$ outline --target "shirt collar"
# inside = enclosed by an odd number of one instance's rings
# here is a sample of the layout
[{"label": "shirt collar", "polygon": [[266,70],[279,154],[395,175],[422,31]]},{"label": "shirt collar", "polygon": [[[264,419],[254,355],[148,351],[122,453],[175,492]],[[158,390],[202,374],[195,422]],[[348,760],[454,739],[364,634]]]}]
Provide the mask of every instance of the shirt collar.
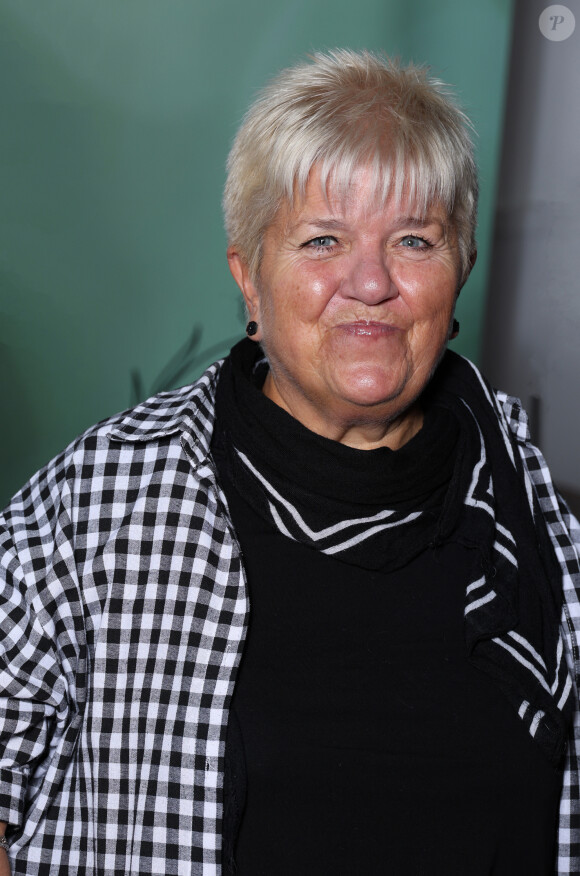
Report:
[{"label": "shirt collar", "polygon": [[130,443],[153,441],[178,433],[187,452],[197,463],[204,463],[208,458],[215,419],[215,393],[223,359],[210,366],[194,384],[173,391],[161,393],[148,399],[122,414],[112,428],[108,428],[105,434],[110,440]]},{"label": "shirt collar", "polygon": [[528,414],[523,408],[520,399],[509,395],[503,392],[497,391],[496,395],[503,411],[509,422],[510,428],[516,439],[521,444],[531,443],[531,438]]}]

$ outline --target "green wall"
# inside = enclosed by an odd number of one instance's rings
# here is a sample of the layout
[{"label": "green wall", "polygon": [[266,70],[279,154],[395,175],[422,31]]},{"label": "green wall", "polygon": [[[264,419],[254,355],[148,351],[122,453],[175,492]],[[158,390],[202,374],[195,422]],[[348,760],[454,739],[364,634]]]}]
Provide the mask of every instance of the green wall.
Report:
[{"label": "green wall", "polygon": [[[452,83],[479,130],[478,151],[483,191],[479,227],[480,260],[460,299],[461,335],[454,348],[478,358],[511,18],[512,0],[417,0],[409,5],[396,0],[263,1],[205,0],[0,0],[0,99],[3,123],[0,138],[0,375],[0,505],[35,470],[89,424],[123,408],[161,383],[188,383],[244,329],[237,291],[227,269],[220,206],[226,154],[239,120],[255,92],[274,72],[308,52],[338,46],[367,48],[430,64],[437,75]],[[201,331],[186,348],[195,325]]]}]

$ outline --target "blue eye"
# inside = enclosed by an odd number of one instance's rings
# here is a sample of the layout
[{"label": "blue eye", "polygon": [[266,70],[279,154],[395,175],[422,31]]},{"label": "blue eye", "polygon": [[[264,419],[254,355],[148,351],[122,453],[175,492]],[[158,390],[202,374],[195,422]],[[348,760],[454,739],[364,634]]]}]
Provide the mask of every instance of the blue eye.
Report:
[{"label": "blue eye", "polygon": [[425,248],[431,245],[423,238],[418,236],[412,235],[406,235],[401,241],[402,245],[408,248]]},{"label": "blue eye", "polygon": [[325,235],[323,236],[315,237],[307,242],[306,246],[326,248],[332,247],[336,243],[336,239],[332,236]]}]

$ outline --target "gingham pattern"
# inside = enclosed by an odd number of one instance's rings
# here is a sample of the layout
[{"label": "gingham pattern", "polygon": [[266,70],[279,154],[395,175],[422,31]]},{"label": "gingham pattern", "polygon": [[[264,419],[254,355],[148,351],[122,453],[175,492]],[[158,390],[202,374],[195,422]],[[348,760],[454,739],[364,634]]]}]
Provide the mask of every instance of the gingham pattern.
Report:
[{"label": "gingham pattern", "polygon": [[0,564],[3,573],[0,667],[2,740],[0,818],[24,826],[10,846],[15,874],[156,874],[219,874],[221,835],[221,777],[223,772],[224,734],[234,666],[238,663],[248,610],[242,566],[208,457],[213,420],[214,365],[194,388],[159,396],[134,411],[91,429],[40,474],[15,498],[1,521]]},{"label": "gingham pattern", "polygon": [[[30,481],[0,519],[1,690],[0,819],[23,825],[12,841],[11,856],[14,873],[101,876],[163,874],[219,874],[222,775],[227,708],[245,634],[248,610],[243,567],[209,455],[217,366],[212,366],[194,386],[158,396],[133,410],[92,428]],[[580,621],[578,552],[580,526],[557,501],[545,463],[529,442],[518,402],[501,395],[491,401],[502,423],[513,431],[541,506],[564,573],[564,626],[569,662],[578,680],[579,658],[576,637]],[[577,739],[570,745],[562,806],[559,874],[580,871],[578,749]]]},{"label": "gingham pattern", "polygon": [[530,483],[530,491],[535,493],[550,535],[562,571],[564,596],[561,629],[565,644],[565,654],[570,674],[574,682],[576,703],[574,722],[567,749],[560,812],[558,844],[557,875],[580,874],[580,711],[578,707],[578,690],[580,686],[580,654],[578,644],[580,625],[580,525],[555,490],[545,459],[539,450],[531,444],[527,416],[519,400],[497,392],[497,398],[516,438],[521,457]]}]

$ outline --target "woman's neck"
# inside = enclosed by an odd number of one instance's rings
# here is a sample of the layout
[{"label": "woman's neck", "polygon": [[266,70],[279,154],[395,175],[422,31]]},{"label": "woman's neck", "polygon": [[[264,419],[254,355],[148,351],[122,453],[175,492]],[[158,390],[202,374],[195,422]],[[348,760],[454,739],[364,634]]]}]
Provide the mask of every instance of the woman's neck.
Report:
[{"label": "woman's neck", "polygon": [[372,410],[361,406],[348,415],[338,416],[330,412],[321,412],[306,399],[298,401],[294,398],[290,403],[280,391],[271,371],[269,371],[261,392],[312,432],[358,450],[369,450],[385,447],[396,450],[403,446],[416,435],[423,425],[423,412],[418,402],[390,419],[382,410]]}]

